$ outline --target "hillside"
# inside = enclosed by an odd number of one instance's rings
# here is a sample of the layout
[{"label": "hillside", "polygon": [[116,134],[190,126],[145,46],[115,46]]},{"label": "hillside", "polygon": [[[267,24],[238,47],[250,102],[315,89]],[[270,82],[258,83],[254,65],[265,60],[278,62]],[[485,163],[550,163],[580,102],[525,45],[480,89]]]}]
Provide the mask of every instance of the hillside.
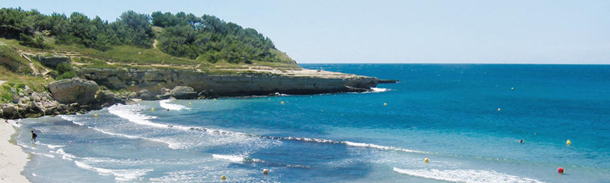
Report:
[{"label": "hillside", "polygon": [[176,14],[153,12],[151,16],[130,11],[124,13],[114,22],[103,21],[98,17],[91,19],[80,13],[72,13],[69,17],[62,14],[43,15],[35,10],[28,11],[2,8],[0,12],[0,87],[0,117],[11,118],[35,117],[49,115],[81,113],[117,103],[127,103],[133,99],[158,100],[172,97],[178,99],[198,99],[234,96],[293,94],[310,94],[369,91],[380,82],[377,78],[317,70],[301,69],[295,61],[277,49],[271,40],[251,28],[245,28],[210,15],[197,16],[181,12]]},{"label": "hillside", "polygon": [[[152,16],[128,11],[124,13],[114,22],[103,21],[98,17],[90,18],[83,14],[75,12],[68,16],[61,14],[44,15],[35,10],[26,10],[10,8],[1,8],[0,13],[0,79],[7,82],[0,92],[4,102],[10,101],[8,94],[11,87],[26,86],[39,90],[45,85],[56,79],[70,78],[77,75],[72,68],[153,68],[194,70],[207,73],[238,73],[246,69],[279,70],[301,70],[297,63],[284,53],[276,49],[272,41],[252,28],[245,28],[210,15],[204,15],[200,17],[182,12],[176,14],[153,12]],[[59,63],[66,63],[59,68]]]},{"label": "hillside", "polygon": [[[208,15],[198,16],[181,12],[176,14],[157,12],[153,12],[152,16],[131,11],[124,12],[115,22],[104,21],[98,17],[90,18],[81,13],[75,12],[68,17],[64,14],[58,14],[44,15],[35,10],[26,11],[21,9],[3,8],[0,11],[0,37],[18,40],[20,45],[25,46],[45,52],[76,52],[86,55],[95,55],[99,59],[117,59],[109,55],[113,53],[120,53],[121,59],[117,62],[141,62],[145,60],[156,64],[162,59],[170,64],[195,64],[224,62],[236,64],[242,63],[251,64],[258,62],[282,63],[294,65],[295,61],[282,52],[276,49],[272,41],[267,37],[251,28],[244,28],[234,23],[224,21],[214,16]],[[121,57],[135,52],[139,55],[127,58]],[[157,59],[151,59],[151,57],[162,57]]]}]

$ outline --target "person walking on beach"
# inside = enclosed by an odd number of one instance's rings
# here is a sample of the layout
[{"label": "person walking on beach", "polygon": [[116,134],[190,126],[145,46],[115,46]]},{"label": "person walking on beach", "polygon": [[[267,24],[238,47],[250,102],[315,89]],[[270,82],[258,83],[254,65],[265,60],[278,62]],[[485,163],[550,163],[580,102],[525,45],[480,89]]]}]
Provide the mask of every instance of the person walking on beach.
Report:
[{"label": "person walking on beach", "polygon": [[32,130],[32,132],[31,130],[32,136],[31,141],[34,143],[36,143],[37,134]]}]

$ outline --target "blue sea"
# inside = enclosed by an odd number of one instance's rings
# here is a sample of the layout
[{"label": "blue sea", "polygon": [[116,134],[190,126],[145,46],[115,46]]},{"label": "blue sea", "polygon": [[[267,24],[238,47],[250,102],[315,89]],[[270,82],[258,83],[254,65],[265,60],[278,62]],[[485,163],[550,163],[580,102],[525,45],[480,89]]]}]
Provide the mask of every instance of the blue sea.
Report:
[{"label": "blue sea", "polygon": [[[381,84],[371,92],[334,94],[266,96],[196,100],[143,101],[135,105],[118,105],[80,115],[66,115],[21,120],[20,134],[16,137],[17,144],[33,155],[25,168],[24,175],[33,182],[294,182],[610,182],[610,65],[524,65],[432,64],[302,64],[304,68],[350,73],[400,81],[395,84]],[[34,144],[29,141],[32,128],[38,133],[38,142]],[[564,175],[557,172],[559,167],[566,169]],[[264,168],[270,170],[268,175],[262,174]]]}]

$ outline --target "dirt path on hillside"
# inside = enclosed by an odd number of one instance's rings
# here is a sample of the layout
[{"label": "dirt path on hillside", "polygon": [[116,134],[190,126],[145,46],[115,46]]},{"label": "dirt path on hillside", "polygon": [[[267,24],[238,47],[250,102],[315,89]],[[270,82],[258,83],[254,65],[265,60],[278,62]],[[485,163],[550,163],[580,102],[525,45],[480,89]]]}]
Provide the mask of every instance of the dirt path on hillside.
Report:
[{"label": "dirt path on hillside", "polygon": [[21,57],[25,59],[29,62],[29,66],[34,74],[40,73],[39,72],[35,67],[31,59],[26,55],[22,54]]}]

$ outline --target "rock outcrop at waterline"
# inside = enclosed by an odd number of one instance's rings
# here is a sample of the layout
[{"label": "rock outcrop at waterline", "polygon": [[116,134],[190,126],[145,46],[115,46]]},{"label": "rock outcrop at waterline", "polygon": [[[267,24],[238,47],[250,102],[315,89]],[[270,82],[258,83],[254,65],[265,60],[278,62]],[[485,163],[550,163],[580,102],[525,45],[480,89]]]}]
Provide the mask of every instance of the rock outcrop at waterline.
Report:
[{"label": "rock outcrop at waterline", "polygon": [[73,114],[78,112],[83,113],[90,110],[94,110],[117,103],[125,103],[126,98],[114,95],[111,91],[104,90],[100,91],[98,85],[92,81],[83,80],[78,78],[55,81],[48,85],[51,93],[46,91],[36,92],[26,86],[24,89],[17,89],[13,88],[11,91],[14,98],[13,103],[4,104],[0,105],[0,118],[5,118],[14,119],[19,118],[38,117],[46,115]]},{"label": "rock outcrop at waterline", "polygon": [[[367,91],[376,86],[379,81],[377,78],[332,72],[309,70],[304,69],[287,71],[269,70],[262,71],[248,70],[244,73],[220,74],[213,74],[196,71],[165,69],[114,69],[82,68],[77,71],[80,76],[86,79],[77,78],[61,80],[50,83],[48,87],[49,91],[35,92],[27,88],[12,91],[14,96],[13,103],[3,104],[0,113],[0,117],[13,119],[17,118],[36,117],[47,115],[70,114],[98,109],[117,103],[124,103],[131,98],[139,98],[145,100],[153,100],[166,99],[172,97],[179,99],[189,99],[228,96],[266,95],[279,93],[290,94],[308,94]],[[107,90],[100,90],[101,87],[116,90],[130,91],[119,95]]]},{"label": "rock outcrop at waterline", "polygon": [[76,103],[83,104],[88,104],[96,101],[95,96],[99,88],[95,82],[81,79],[79,78],[72,79],[66,79],[53,82],[49,83],[49,89],[57,101],[64,104]]},{"label": "rock outcrop at waterline", "polygon": [[[358,91],[366,91],[376,86],[379,80],[376,78],[324,71],[307,70],[279,71],[275,70],[263,71],[254,71],[250,70],[246,73],[224,74],[212,74],[189,70],[155,69],[111,69],[89,68],[81,68],[78,72],[82,77],[94,81],[100,85],[108,87],[109,89],[118,90],[125,89],[129,91],[139,91],[138,96],[143,99],[158,99],[163,93],[163,88],[174,88],[171,93],[174,97],[186,99],[196,97],[242,96],[257,95],[266,95],[277,92],[287,94],[308,94],[331,93]],[[193,89],[186,94],[176,97],[176,86],[187,86]]]}]

